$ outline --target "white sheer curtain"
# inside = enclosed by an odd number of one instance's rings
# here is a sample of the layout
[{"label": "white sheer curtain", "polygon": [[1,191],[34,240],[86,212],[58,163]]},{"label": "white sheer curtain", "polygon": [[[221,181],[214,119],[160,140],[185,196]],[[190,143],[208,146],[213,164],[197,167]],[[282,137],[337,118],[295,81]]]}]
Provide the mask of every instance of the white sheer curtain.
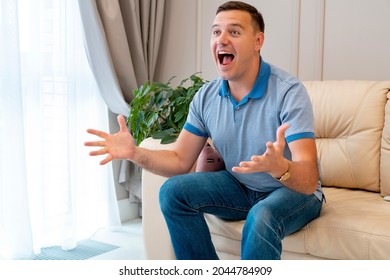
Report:
[{"label": "white sheer curtain", "polygon": [[65,250],[75,246],[77,241],[88,237],[100,228],[110,226],[115,228],[120,226],[120,222],[113,181],[112,168],[98,166],[98,160],[88,156],[88,150],[82,145],[89,138],[85,131],[89,127],[108,131],[108,115],[107,108],[99,93],[86,58],[82,38],[78,7],[76,0],[1,0],[0,5],[0,258],[15,259],[30,258],[44,246],[61,245]]}]

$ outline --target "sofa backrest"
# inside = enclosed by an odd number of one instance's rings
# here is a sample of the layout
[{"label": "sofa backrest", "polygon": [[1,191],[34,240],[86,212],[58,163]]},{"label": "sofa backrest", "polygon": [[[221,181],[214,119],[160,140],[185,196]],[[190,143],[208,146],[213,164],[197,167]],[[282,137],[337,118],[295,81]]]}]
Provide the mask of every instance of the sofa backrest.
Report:
[{"label": "sofa backrest", "polygon": [[381,185],[381,196],[390,196],[390,90],[387,95],[387,101],[385,109],[385,120],[383,132],[382,136],[381,151],[381,164],[380,169],[381,175],[380,173]]},{"label": "sofa backrest", "polygon": [[[390,190],[390,175],[384,175],[384,163],[389,171],[390,161],[390,145],[389,140],[390,128],[389,105],[386,105],[390,88],[390,81],[357,81],[347,80],[345,81],[317,81],[303,82],[310,96],[313,105],[315,125],[315,131],[320,167],[321,180],[324,186],[332,186],[361,189],[377,192],[381,192],[381,188]],[[387,141],[382,139],[382,131],[385,121],[385,107],[387,111],[386,126],[387,136],[383,134]],[[387,177],[387,183],[383,182]],[[380,185],[382,177],[382,186]]]}]

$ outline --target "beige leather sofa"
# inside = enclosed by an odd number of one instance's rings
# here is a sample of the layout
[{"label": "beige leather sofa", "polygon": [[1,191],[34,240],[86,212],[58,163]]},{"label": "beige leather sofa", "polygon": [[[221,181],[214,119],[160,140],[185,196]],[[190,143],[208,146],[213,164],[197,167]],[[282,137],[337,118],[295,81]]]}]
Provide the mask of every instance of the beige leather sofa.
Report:
[{"label": "beige leather sofa", "polygon": [[[283,241],[282,259],[390,259],[390,203],[383,198],[390,195],[390,81],[313,81],[304,83],[312,100],[315,117],[315,128],[316,140],[320,162],[320,169],[326,200],[320,217],[310,223],[299,231],[286,237]],[[168,231],[159,208],[158,197],[159,188],[166,179],[143,170],[143,225],[146,254],[147,259],[174,259]],[[239,259],[241,234],[243,222],[227,222],[210,215],[206,215],[216,249],[221,259]],[[147,139],[140,145],[152,149],[172,149],[174,144],[164,145],[159,144],[159,140]]]}]

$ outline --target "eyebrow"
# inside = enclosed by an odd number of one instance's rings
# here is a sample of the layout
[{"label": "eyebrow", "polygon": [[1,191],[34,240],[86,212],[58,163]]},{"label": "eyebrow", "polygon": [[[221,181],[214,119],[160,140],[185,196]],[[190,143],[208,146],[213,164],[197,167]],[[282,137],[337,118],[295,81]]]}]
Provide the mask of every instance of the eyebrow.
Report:
[{"label": "eyebrow", "polygon": [[[228,27],[238,27],[242,29],[245,29],[244,26],[238,23],[231,23],[233,24],[228,24]],[[217,27],[221,27],[220,26],[219,24],[213,24],[211,29],[213,29]]]}]

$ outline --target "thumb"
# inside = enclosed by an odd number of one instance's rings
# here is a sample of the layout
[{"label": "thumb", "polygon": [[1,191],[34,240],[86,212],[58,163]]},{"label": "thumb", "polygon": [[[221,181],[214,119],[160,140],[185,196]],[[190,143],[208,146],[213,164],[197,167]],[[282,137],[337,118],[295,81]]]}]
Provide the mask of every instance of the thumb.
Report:
[{"label": "thumb", "polygon": [[127,132],[128,131],[125,118],[123,115],[119,115],[118,114],[117,119],[119,126],[121,132],[125,132],[123,131]]},{"label": "thumb", "polygon": [[286,123],[282,125],[277,129],[276,136],[276,142],[280,144],[285,142],[285,134],[286,130],[290,127],[290,125]]}]

